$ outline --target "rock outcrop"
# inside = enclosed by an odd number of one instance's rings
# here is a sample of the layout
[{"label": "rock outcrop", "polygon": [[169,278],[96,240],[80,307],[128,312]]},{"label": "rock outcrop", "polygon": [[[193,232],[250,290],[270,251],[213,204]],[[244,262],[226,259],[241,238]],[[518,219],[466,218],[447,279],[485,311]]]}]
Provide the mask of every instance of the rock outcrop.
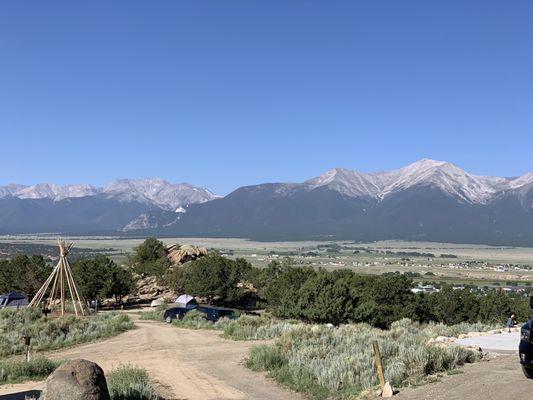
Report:
[{"label": "rock outcrop", "polygon": [[63,364],[50,375],[46,381],[43,399],[46,400],[110,400],[107,384],[102,368],[90,361],[81,359],[69,360]]},{"label": "rock outcrop", "polygon": [[168,257],[174,265],[181,265],[189,261],[195,260],[208,254],[208,250],[206,248],[189,245],[171,245],[166,248]]},{"label": "rock outcrop", "polygon": [[[128,296],[124,299],[127,303],[134,304],[144,304],[153,302],[153,301],[162,299],[166,302],[173,302],[178,295],[165,286],[158,283],[156,277],[142,274],[134,277],[136,281],[137,289],[134,295]],[[170,268],[175,268],[180,266],[187,262],[196,260],[209,254],[206,248],[189,245],[171,245],[166,248],[167,256],[172,264]],[[105,304],[114,302],[112,298],[103,303]]]},{"label": "rock outcrop", "polygon": [[167,287],[163,285],[158,284],[156,277],[143,275],[135,275],[137,289],[135,295],[129,296],[124,300],[129,303],[150,303],[157,299],[163,299],[167,302],[173,302],[177,296],[174,292]]}]

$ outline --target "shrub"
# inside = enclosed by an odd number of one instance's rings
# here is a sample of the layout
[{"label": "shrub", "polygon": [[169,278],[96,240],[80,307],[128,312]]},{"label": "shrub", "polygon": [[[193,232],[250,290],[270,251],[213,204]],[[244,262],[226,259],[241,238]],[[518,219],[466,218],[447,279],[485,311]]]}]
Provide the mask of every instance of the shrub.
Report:
[{"label": "shrub", "polygon": [[296,321],[284,320],[280,320],[267,316],[256,317],[248,316],[242,316],[235,320],[230,320],[224,323],[223,329],[224,331],[223,336],[235,340],[262,340],[271,339],[279,336],[283,333],[293,328]]},{"label": "shrub", "polygon": [[38,309],[28,308],[22,310],[8,309],[0,309],[0,356],[4,357],[10,355],[21,354],[25,351],[22,336],[27,335],[32,337],[32,349],[39,351],[56,349],[116,335],[132,328],[133,324],[127,315],[119,313],[104,313],[88,318],[80,318],[71,316],[56,318],[45,317]]},{"label": "shrub", "polygon": [[146,320],[163,321],[165,311],[172,305],[168,304],[164,304],[155,308],[155,310],[145,311],[140,312],[139,315],[141,320]]},{"label": "shrub", "polygon": [[126,366],[122,366],[108,374],[107,381],[109,391],[112,400],[159,400],[159,398],[152,387],[147,373],[144,369],[127,365]]},{"label": "shrub", "polygon": [[[313,398],[340,398],[354,396],[364,390],[372,388],[378,384],[375,370],[372,342],[377,341],[380,347],[387,380],[396,387],[421,382],[429,375],[454,369],[462,364],[475,361],[478,355],[472,351],[458,346],[438,347],[428,344],[428,339],[436,334],[438,330],[434,325],[423,326],[405,319],[394,323],[389,330],[381,330],[365,324],[344,325],[337,327],[322,325],[293,324],[291,329],[285,331],[274,345],[262,345],[252,349],[246,364],[252,370],[267,371],[280,383],[307,394]],[[466,324],[455,331],[471,330]]]},{"label": "shrub", "polygon": [[281,368],[285,365],[287,360],[281,353],[280,349],[276,346],[261,345],[251,348],[249,356],[246,362],[246,366],[251,369],[255,371],[268,371]]},{"label": "shrub", "polygon": [[55,370],[60,365],[60,361],[53,361],[43,357],[37,357],[28,362],[21,360],[0,360],[0,384],[13,383],[31,380],[41,380],[45,378]]},{"label": "shrub", "polygon": [[218,326],[217,326],[206,318],[206,314],[196,310],[191,310],[185,314],[184,318],[180,320],[179,319],[173,320],[173,325],[181,328],[200,329],[218,329]]}]

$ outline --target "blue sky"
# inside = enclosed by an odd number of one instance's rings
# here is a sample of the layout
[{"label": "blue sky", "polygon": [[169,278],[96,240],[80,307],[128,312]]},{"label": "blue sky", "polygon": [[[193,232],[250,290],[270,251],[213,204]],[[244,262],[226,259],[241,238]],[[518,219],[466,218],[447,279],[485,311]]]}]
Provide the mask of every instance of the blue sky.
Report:
[{"label": "blue sky", "polygon": [[400,167],[423,157],[448,160],[474,173],[513,176],[533,170],[533,3],[529,1],[428,1],[158,1],[72,1],[12,1],[0,4],[0,184],[14,182],[30,184],[40,182],[103,184],[119,177],[136,178],[158,176],[174,182],[186,181],[224,194],[241,185],[277,181],[303,181],[337,165],[368,172]]}]

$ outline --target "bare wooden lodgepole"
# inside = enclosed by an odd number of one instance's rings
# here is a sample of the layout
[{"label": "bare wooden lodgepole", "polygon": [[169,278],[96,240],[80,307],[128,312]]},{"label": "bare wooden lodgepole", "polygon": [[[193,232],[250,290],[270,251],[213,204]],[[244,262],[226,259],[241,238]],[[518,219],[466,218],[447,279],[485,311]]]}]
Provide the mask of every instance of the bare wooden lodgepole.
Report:
[{"label": "bare wooden lodgepole", "polygon": [[[58,243],[60,251],[60,256],[58,264],[54,268],[51,274],[38,291],[30,303],[29,307],[39,307],[45,298],[46,294],[49,293],[46,303],[50,312],[53,312],[58,300],[61,311],[61,316],[65,315],[67,299],[67,288],[73,305],[74,311],[76,316],[80,315],[89,315],[87,305],[83,297],[80,293],[74,278],[67,256],[73,246],[73,243],[67,243],[63,240],[59,238]],[[52,289],[49,291],[50,285]]]}]

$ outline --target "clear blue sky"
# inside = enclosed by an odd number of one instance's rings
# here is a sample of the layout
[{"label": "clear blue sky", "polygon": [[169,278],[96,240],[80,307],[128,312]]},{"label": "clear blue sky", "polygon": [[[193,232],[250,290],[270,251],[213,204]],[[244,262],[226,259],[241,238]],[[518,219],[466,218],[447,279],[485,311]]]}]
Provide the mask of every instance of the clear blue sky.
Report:
[{"label": "clear blue sky", "polygon": [[241,185],[277,181],[303,181],[337,165],[369,172],[399,167],[423,157],[448,160],[474,173],[513,176],[533,170],[533,1],[476,1],[416,1],[228,1],[33,1],[13,0],[0,3],[0,184],[49,182],[102,184],[118,177],[162,177],[174,182],[186,181],[224,194]]}]

